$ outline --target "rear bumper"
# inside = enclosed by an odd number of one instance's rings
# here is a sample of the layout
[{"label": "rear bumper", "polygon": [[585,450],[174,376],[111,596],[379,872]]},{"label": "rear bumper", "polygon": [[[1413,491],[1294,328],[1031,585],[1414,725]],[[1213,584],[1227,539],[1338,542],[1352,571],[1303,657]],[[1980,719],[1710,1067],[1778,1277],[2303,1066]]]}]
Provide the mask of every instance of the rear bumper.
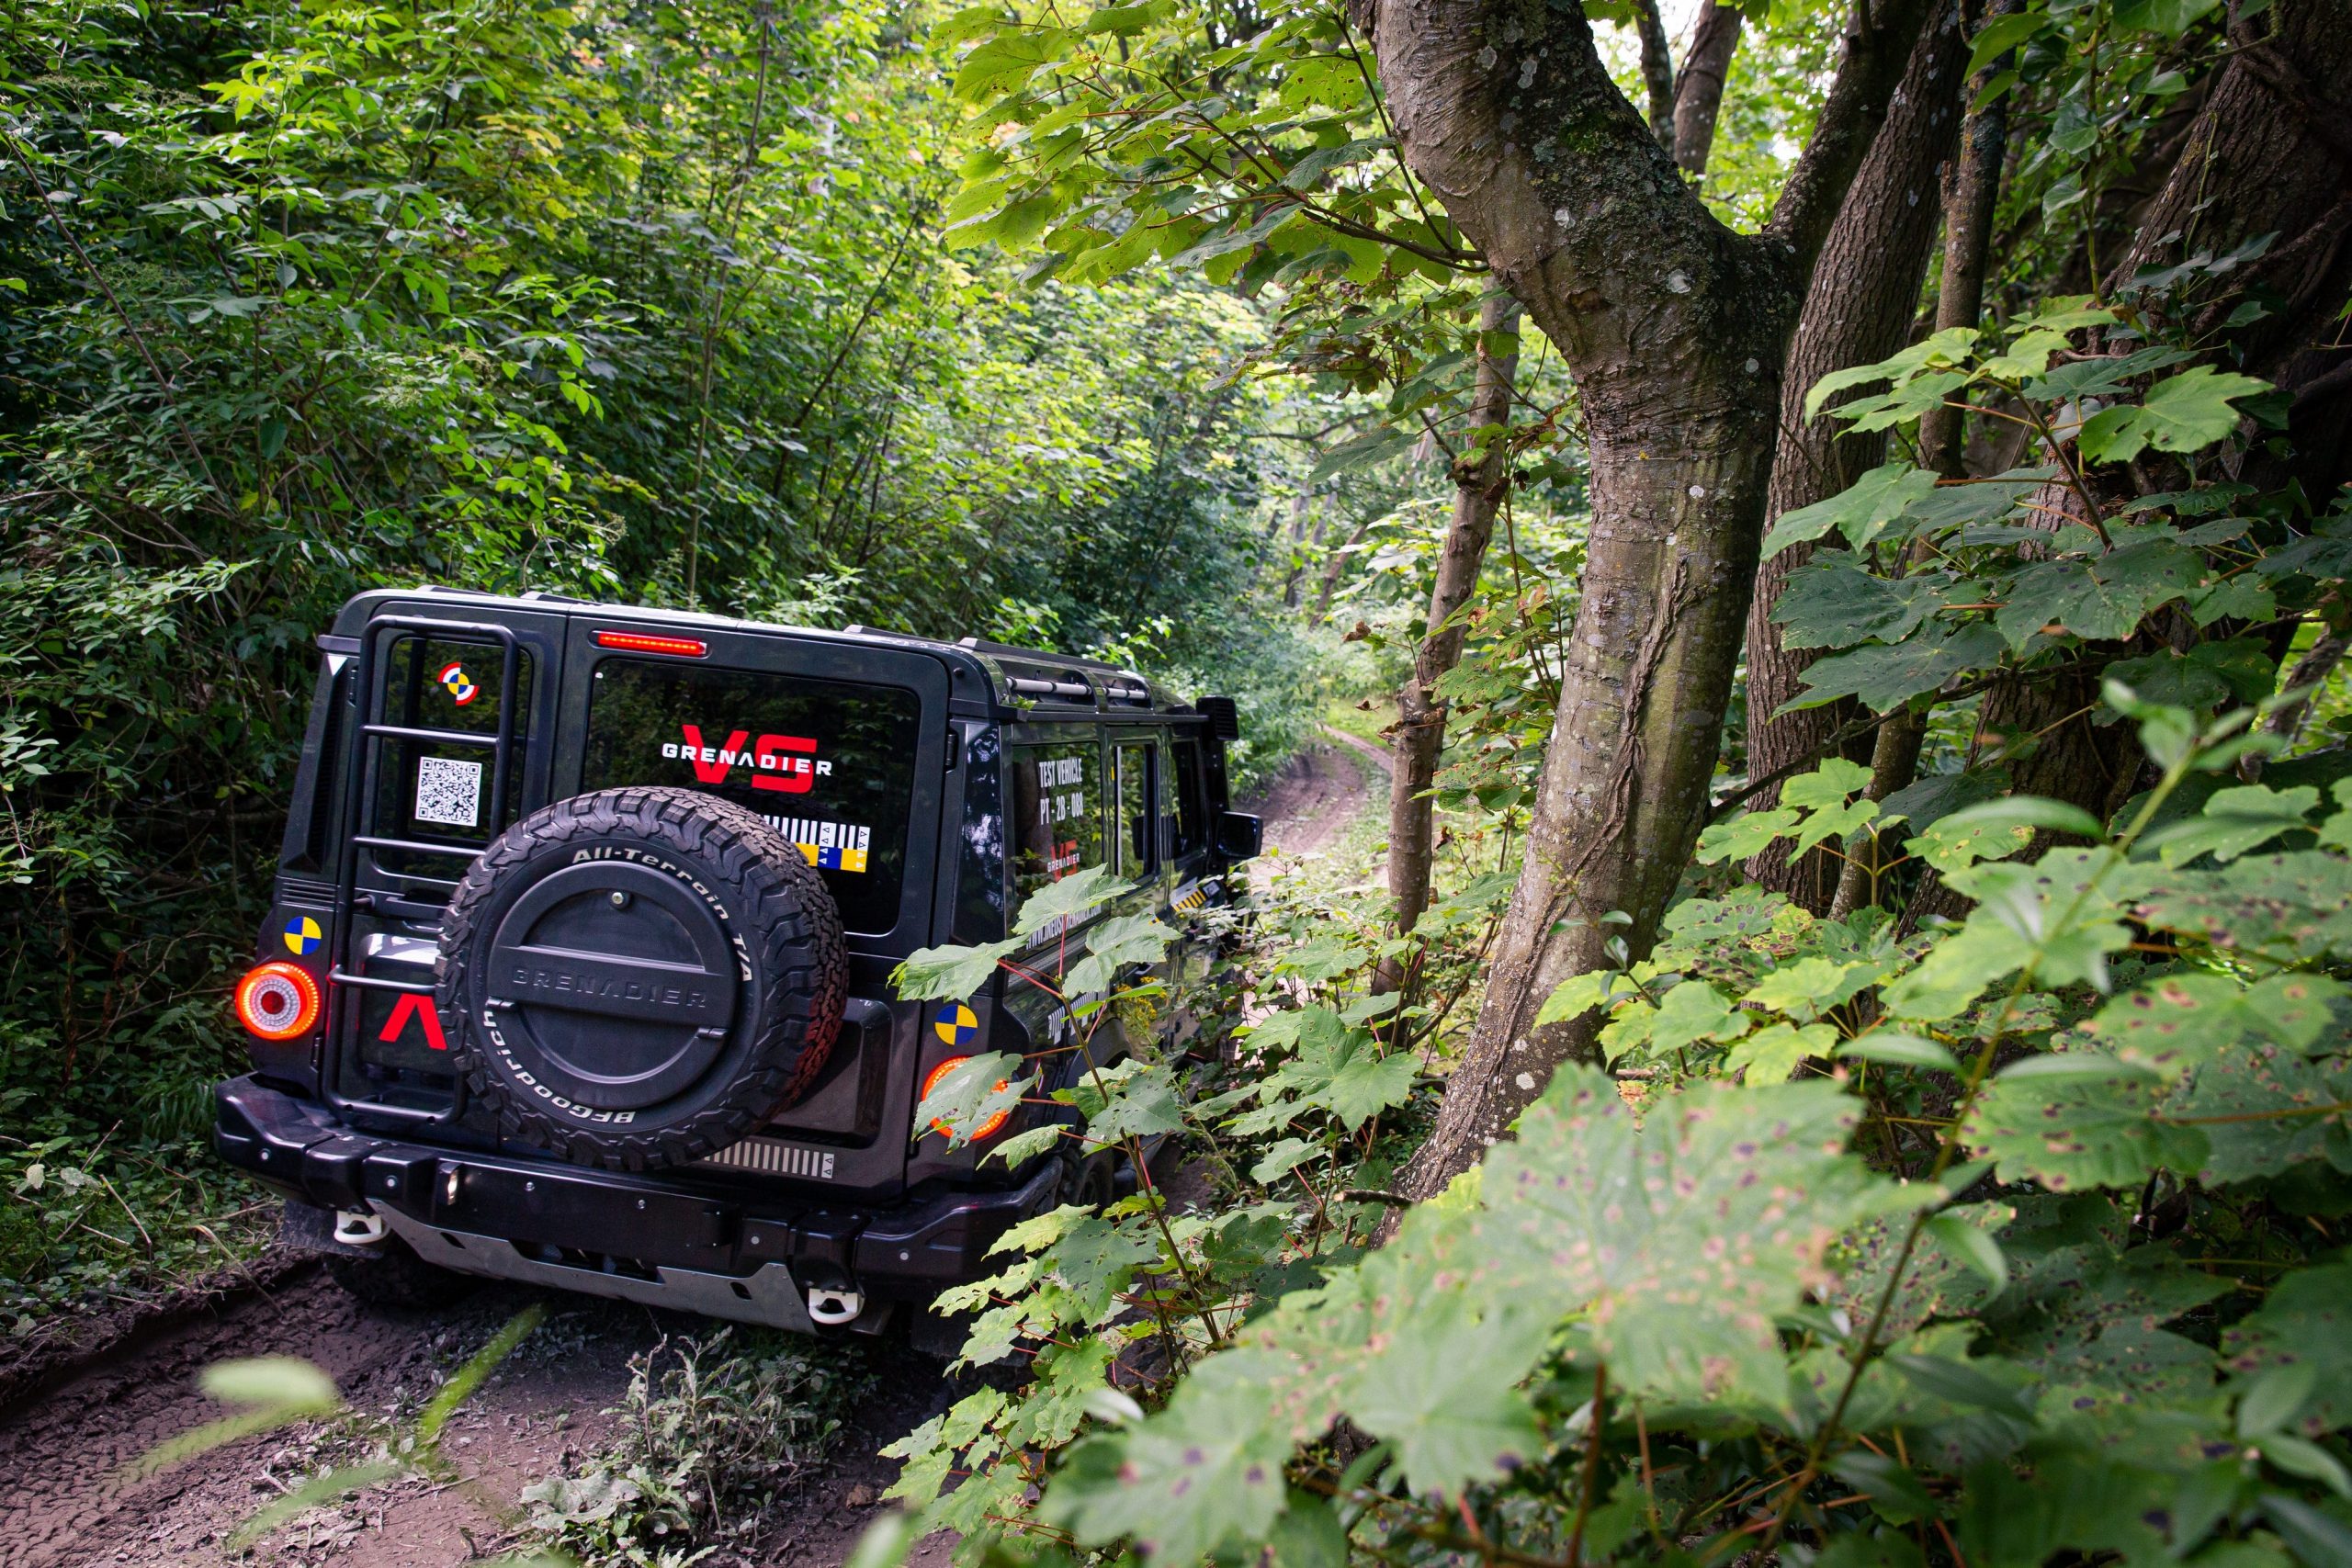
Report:
[{"label": "rear bumper", "polygon": [[[1010,1226],[1052,1205],[1060,1179],[1054,1161],[1018,1188],[948,1192],[896,1205],[820,1205],[758,1192],[714,1195],[712,1187],[454,1149],[352,1131],[322,1105],[245,1077],[217,1086],[214,1145],[220,1156],[284,1195],[327,1209],[378,1213],[431,1260],[465,1271],[641,1299],[672,1301],[684,1308],[797,1326],[797,1297],[810,1289],[851,1291],[877,1300],[927,1302],[942,1289],[990,1273],[988,1250]],[[796,1285],[792,1312],[723,1310],[727,1303],[764,1303],[786,1278]],[[638,1280],[646,1290],[615,1288],[617,1280]]]}]

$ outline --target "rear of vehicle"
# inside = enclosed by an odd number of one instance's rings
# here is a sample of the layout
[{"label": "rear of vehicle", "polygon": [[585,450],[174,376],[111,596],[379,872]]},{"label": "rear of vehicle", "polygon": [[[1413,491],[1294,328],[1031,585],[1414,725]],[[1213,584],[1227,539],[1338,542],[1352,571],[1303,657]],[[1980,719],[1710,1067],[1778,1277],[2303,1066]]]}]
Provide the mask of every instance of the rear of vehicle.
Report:
[{"label": "rear of vehicle", "polygon": [[1074,1171],[1057,1156],[982,1167],[986,1149],[1054,1111],[1024,1105],[987,1137],[957,1150],[914,1122],[923,1083],[981,1050],[1038,1051],[1058,1025],[1051,1010],[995,983],[952,1007],[897,1002],[887,977],[917,947],[1001,938],[1024,889],[1110,857],[1140,886],[1135,903],[1183,911],[1221,896],[1220,872],[1255,848],[1253,824],[1225,812],[1221,747],[1230,708],[1177,705],[1132,674],[1004,650],[863,634],[821,634],[564,602],[425,592],[360,597],[321,640],[323,657],[259,964],[238,988],[255,1071],[220,1088],[217,1147],[288,1198],[293,1224],[353,1266],[394,1258],[792,1327],[880,1325],[890,1307],[984,1272],[986,1249],[1009,1225],[1069,1196]]}]

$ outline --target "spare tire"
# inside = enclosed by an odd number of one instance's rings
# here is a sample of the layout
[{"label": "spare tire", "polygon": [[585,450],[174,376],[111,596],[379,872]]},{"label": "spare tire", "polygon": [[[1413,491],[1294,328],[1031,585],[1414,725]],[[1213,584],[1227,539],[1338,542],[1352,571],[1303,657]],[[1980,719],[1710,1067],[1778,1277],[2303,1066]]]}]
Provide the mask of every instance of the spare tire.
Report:
[{"label": "spare tire", "polygon": [[839,910],[818,873],[795,847],[744,807],[694,790],[646,787],[605,790],[552,804],[507,829],[469,869],[447,908],[435,972],[442,1016],[464,1021],[450,1047],[475,1102],[495,1114],[502,1132],[582,1164],[638,1171],[702,1159],[742,1137],[805,1089],[823,1066],[843,1016],[847,966]]}]

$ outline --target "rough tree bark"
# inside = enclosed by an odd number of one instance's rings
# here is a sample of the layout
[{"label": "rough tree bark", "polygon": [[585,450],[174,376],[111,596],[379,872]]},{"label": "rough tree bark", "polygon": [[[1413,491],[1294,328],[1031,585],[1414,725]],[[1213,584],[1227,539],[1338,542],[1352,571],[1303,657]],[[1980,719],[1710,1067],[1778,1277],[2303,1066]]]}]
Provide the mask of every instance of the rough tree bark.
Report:
[{"label": "rough tree bark", "polygon": [[[1969,110],[1956,157],[1946,165],[1943,186],[1944,240],[1935,329],[1978,324],[2000,185],[2007,156],[2007,95]],[[1927,711],[1906,705],[1884,717],[1874,733],[1866,799],[1881,802],[1913,783],[1926,736]],[[1861,840],[1843,867],[1830,913],[1840,919],[1877,895],[1873,873],[1893,859],[1900,829]],[[1919,432],[1921,462],[1949,479],[1965,477],[1965,415],[1960,408],[1944,403],[1922,417]],[[1986,7],[1963,5],[1964,30],[1972,36],[1983,23],[2007,12],[2014,0],[1996,0]],[[2010,59],[2005,54],[1970,80],[1967,89],[1972,104]]]},{"label": "rough tree bark", "polygon": [[[1391,784],[1388,876],[1398,931],[1410,931],[1429,901],[1434,813],[1427,793],[1432,786],[1447,719],[1447,705],[1435,694],[1434,685],[1460,659],[1467,629],[1452,622],[1474,593],[1499,503],[1510,479],[1504,442],[1487,441],[1477,462],[1467,452],[1453,469],[1457,491],[1414,670],[1400,689]],[[1476,369],[1466,423],[1471,431],[1508,425],[1518,356],[1519,301],[1500,288],[1490,289],[1481,305]]]},{"label": "rough tree bark", "polygon": [[1675,82],[1673,157],[1681,169],[1694,177],[1703,174],[1708,161],[1733,57],[1736,51],[1744,26],[1740,10],[1711,3],[1699,19],[1693,42]]},{"label": "rough tree bark", "polygon": [[[1767,521],[1834,495],[1887,457],[1884,434],[1844,434],[1827,410],[1809,423],[1803,412],[1806,392],[1823,375],[1884,358],[1900,349],[1912,332],[1939,218],[1938,174],[1956,143],[1967,50],[1954,0],[1941,0],[1920,35],[1885,122],[1853,183],[1815,268],[1792,344],[1781,390],[1778,445],[1768,494]],[[1813,547],[1800,545],[1761,563],[1747,630],[1747,738],[1748,777],[1760,780],[1792,767],[1802,770],[1831,752],[1836,737],[1860,711],[1851,701],[1781,714],[1778,710],[1803,694],[1802,675],[1818,651],[1785,649],[1770,613],[1790,573],[1812,557]],[[1770,846],[1747,864],[1750,877],[1819,915],[1832,903],[1842,862],[1824,849],[1789,862],[1785,841]],[[1841,747],[1858,761],[1869,754],[1869,739]]]},{"label": "rough tree bark", "polygon": [[1674,152],[1675,73],[1668,40],[1657,0],[1633,0],[1640,44],[1640,62],[1645,88],[1647,118],[1651,132],[1669,157]]},{"label": "rough tree bark", "polygon": [[1752,589],[1786,344],[1810,271],[1879,125],[1928,7],[1928,0],[1893,0],[1858,11],[1837,78],[1764,233],[1736,235],[1711,215],[1610,78],[1579,7],[1525,7],[1502,0],[1377,0],[1370,28],[1405,157],[1556,347],[1577,386],[1589,444],[1592,511],[1586,565],[1520,881],[1498,932],[1474,1035],[1408,1181],[1423,1196],[1474,1162],[1540,1092],[1555,1063],[1593,1055],[1592,1020],[1532,1028],[1533,1015],[1555,983],[1600,961],[1609,911],[1628,915],[1627,940],[1645,951],[1696,839]]}]

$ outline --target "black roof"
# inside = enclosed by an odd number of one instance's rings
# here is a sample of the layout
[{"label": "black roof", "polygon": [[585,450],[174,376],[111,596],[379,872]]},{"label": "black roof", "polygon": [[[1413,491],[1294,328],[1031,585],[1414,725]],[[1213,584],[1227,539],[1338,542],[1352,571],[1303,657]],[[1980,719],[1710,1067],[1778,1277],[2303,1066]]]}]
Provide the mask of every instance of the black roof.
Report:
[{"label": "black roof", "polygon": [[334,630],[345,637],[356,636],[388,604],[423,600],[463,600],[474,604],[585,615],[691,634],[695,628],[735,633],[778,634],[836,645],[846,643],[930,652],[953,668],[967,669],[982,681],[1003,717],[1032,712],[1053,716],[1144,715],[1195,716],[1200,710],[1136,671],[1094,659],[1001,644],[971,637],[950,642],[854,626],[838,631],[760,622],[705,613],[605,603],[539,591],[512,596],[429,585],[407,590],[374,590],[356,596],[345,605]]}]

